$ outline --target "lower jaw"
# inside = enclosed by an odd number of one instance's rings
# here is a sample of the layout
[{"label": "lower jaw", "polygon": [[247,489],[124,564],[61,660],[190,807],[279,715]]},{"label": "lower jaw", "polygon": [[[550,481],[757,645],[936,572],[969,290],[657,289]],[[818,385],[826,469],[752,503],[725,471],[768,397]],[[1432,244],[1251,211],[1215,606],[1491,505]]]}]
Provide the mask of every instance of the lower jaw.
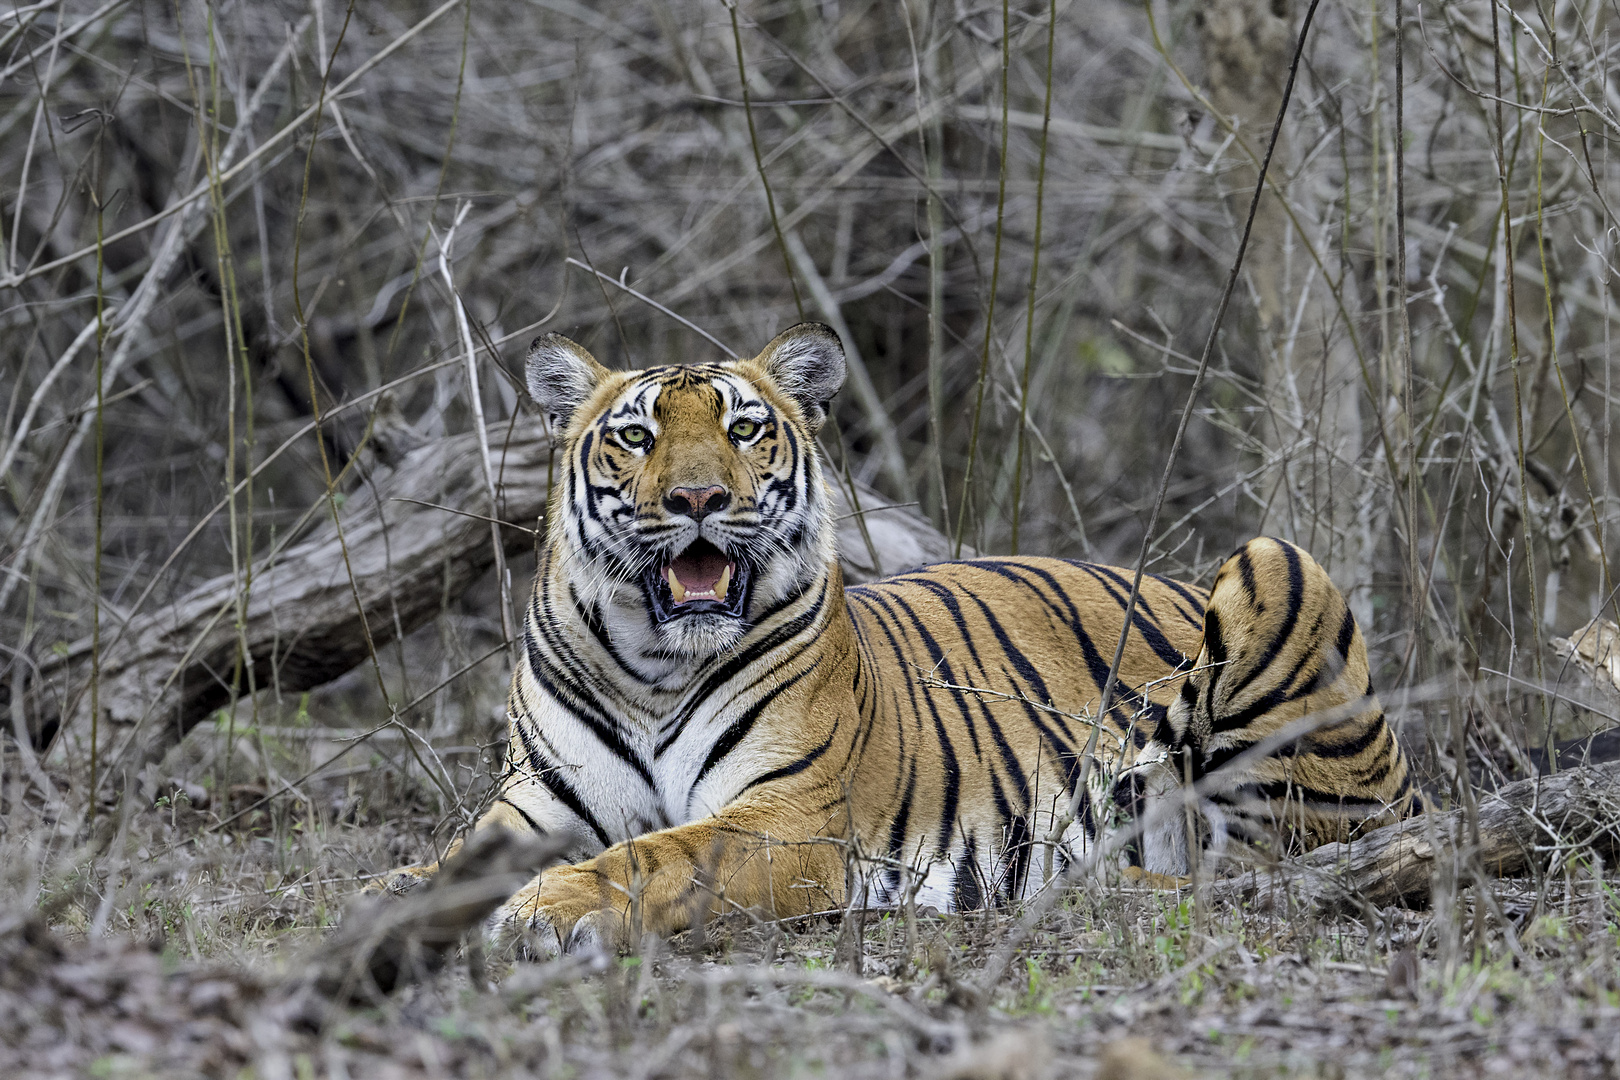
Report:
[{"label": "lower jaw", "polygon": [[712,608],[708,610],[684,612],[677,610],[662,618],[654,611],[652,620],[655,629],[664,634],[683,634],[689,632],[698,632],[709,634],[731,630],[741,631],[746,625],[745,620],[739,615]]},{"label": "lower jaw", "polygon": [[658,651],[670,656],[676,656],[701,661],[728,650],[736,645],[748,629],[742,620],[733,617],[711,614],[679,617],[654,624],[653,629]]}]

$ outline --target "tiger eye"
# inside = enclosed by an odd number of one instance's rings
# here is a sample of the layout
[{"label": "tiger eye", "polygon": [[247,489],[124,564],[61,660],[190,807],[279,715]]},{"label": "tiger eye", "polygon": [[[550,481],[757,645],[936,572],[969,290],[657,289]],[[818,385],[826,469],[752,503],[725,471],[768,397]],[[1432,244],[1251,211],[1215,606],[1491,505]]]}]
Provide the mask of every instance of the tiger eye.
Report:
[{"label": "tiger eye", "polygon": [[752,437],[758,431],[760,426],[758,422],[748,419],[740,419],[731,424],[730,433],[733,438],[740,440],[746,440]]},{"label": "tiger eye", "polygon": [[632,448],[640,448],[646,445],[650,439],[650,434],[647,429],[639,425],[629,425],[616,432],[620,440],[626,445]]}]

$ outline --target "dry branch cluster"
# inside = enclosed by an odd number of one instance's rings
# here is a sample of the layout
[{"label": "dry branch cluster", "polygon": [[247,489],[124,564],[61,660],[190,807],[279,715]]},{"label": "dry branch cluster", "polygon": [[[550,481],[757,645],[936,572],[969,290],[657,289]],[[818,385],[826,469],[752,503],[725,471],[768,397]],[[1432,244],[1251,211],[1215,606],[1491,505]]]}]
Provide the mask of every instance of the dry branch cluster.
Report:
[{"label": "dry branch cluster", "polygon": [[[230,618],[241,586],[235,574],[214,577],[158,611],[133,619],[101,645],[98,694],[113,760],[137,767],[155,759],[244,688],[272,686],[289,695],[320,686],[363,664],[374,651],[416,630],[439,612],[444,597],[458,595],[496,563],[487,523],[500,522],[503,552],[511,556],[534,547],[549,491],[552,440],[530,426],[499,441],[497,503],[492,507],[480,481],[481,449],[474,434],[450,436],[411,449],[373,475],[338,515],[343,527],[331,527],[253,564],[255,588],[236,625]],[[888,503],[869,488],[837,486],[833,500],[847,580],[867,581],[885,566],[896,570],[949,557],[949,544],[915,512]],[[86,728],[92,642],[84,638],[43,662],[24,711],[33,718],[32,736],[43,745],[62,724]],[[233,668],[239,643],[247,660],[235,684],[221,676]]]},{"label": "dry branch cluster", "polygon": [[[209,653],[210,701],[264,684],[254,613],[284,585],[249,570],[329,511],[325,496],[364,497],[368,472],[350,460],[517,413],[522,345],[539,325],[574,334],[615,364],[712,357],[716,350],[644,296],[742,352],[801,315],[837,325],[854,362],[830,449],[836,466],[976,546],[1115,556],[1130,550],[1215,292],[1232,253],[1300,13],[1252,0],[1196,5],[1058,7],[1048,80],[1046,7],[970,10],[939,4],[769,4],[728,13],[692,4],[592,8],[540,1],[344,10],[323,5],[28,7],[6,25],[6,231],[0,249],[9,391],[0,447],[6,556],[0,582],[8,681],[60,652],[150,629],[155,607],[217,600],[240,657]],[[1250,531],[1289,534],[1323,556],[1377,632],[1417,632],[1394,643],[1399,675],[1508,670],[1510,660],[1596,613],[1613,583],[1602,557],[1612,506],[1608,141],[1620,128],[1604,84],[1606,11],[1569,4],[1530,17],[1452,2],[1396,25],[1395,11],[1327,3],[1320,11],[1207,397],[1174,470],[1160,566],[1196,575]],[[108,693],[115,723],[170,707],[115,686]],[[394,383],[389,423],[375,420],[376,390]],[[445,581],[451,603],[480,565]],[[1403,48],[1399,95],[1389,58]]]}]

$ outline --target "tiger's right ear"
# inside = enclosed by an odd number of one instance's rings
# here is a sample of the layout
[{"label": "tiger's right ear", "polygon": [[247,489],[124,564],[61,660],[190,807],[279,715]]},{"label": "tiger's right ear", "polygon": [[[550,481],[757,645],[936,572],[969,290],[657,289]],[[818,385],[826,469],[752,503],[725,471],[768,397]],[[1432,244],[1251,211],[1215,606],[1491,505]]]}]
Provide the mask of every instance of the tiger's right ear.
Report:
[{"label": "tiger's right ear", "polygon": [[608,372],[584,347],[561,335],[549,333],[535,339],[526,358],[526,382],[529,393],[555,427],[565,427],[579,407],[585,403]]}]

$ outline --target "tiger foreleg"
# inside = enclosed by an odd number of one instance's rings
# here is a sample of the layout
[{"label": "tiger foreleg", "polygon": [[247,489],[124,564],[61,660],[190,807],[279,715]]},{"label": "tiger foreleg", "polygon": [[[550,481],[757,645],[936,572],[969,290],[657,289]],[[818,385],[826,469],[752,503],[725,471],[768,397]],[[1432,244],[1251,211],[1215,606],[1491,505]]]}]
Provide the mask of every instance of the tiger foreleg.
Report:
[{"label": "tiger foreleg", "polygon": [[1172,891],[1191,886],[1194,879],[1189,875],[1176,875],[1157,873],[1133,866],[1122,868],[1122,877],[1127,883],[1144,888],[1160,891]]},{"label": "tiger foreleg", "polygon": [[369,883],[361,892],[369,895],[402,896],[425,884],[437,874],[441,865],[455,855],[462,847],[462,840],[458,837],[449,844],[442,859],[434,862],[398,867]]},{"label": "tiger foreleg", "polygon": [[537,954],[619,948],[648,933],[665,936],[688,929],[726,911],[743,910],[779,918],[837,906],[842,901],[843,844],[806,827],[805,814],[767,813],[733,808],[713,817],[622,842],[583,862],[549,869],[503,904],[491,919],[487,931],[498,947],[522,944]]}]

